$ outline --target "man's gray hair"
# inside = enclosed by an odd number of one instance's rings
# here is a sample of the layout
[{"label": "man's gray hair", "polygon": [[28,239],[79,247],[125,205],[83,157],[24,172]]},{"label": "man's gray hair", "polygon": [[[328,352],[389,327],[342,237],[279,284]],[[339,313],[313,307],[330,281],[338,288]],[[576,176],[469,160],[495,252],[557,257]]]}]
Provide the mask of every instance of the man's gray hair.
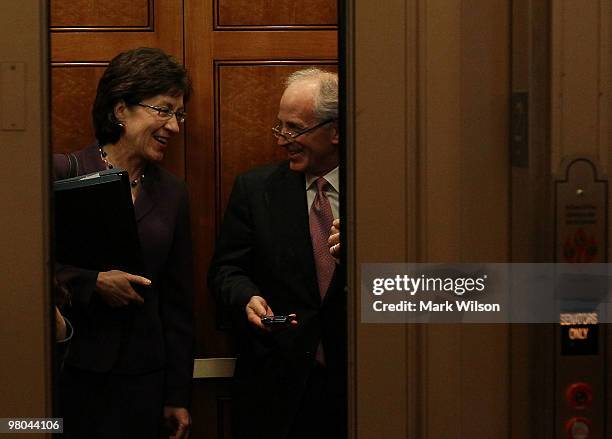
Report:
[{"label": "man's gray hair", "polygon": [[313,67],[297,71],[288,76],[285,83],[286,87],[298,82],[305,81],[313,81],[319,84],[318,92],[314,97],[314,106],[313,111],[316,118],[320,121],[338,118],[338,74],[326,71]]}]

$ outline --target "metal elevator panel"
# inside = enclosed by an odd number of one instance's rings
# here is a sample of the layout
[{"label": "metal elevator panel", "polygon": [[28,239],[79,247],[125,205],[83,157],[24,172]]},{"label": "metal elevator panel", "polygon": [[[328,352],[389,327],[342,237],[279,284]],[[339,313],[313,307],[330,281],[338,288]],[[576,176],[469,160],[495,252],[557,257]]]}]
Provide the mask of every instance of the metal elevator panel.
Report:
[{"label": "metal elevator panel", "polygon": [[[607,325],[600,323],[602,316],[596,311],[598,304],[593,290],[603,288],[607,294],[608,282],[606,277],[603,285],[588,285],[578,294],[585,300],[568,304],[568,312],[561,315],[557,333],[555,351],[556,361],[555,366],[555,437],[561,439],[606,439],[610,433],[607,429],[606,360],[608,349]],[[608,181],[600,175],[596,161],[588,157],[574,157],[565,161],[562,167],[564,173],[555,182],[555,258],[557,263],[575,264],[606,263],[608,259]]]}]

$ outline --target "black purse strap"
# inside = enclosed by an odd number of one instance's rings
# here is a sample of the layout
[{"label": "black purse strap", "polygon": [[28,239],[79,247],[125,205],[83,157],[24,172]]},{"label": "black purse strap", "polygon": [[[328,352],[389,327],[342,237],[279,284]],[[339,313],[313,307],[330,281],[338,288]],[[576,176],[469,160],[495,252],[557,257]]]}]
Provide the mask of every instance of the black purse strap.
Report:
[{"label": "black purse strap", "polygon": [[68,163],[68,173],[67,178],[71,178],[75,177],[79,175],[79,169],[78,160],[75,154],[73,153],[66,153],[65,156],[67,157]]}]

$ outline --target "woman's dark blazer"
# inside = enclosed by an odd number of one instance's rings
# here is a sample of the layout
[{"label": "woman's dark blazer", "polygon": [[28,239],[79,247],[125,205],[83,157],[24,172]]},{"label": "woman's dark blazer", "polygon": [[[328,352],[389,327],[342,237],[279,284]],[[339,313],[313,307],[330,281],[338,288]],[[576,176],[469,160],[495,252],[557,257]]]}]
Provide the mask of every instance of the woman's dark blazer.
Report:
[{"label": "woman's dark blazer", "polygon": [[[140,290],[144,301],[143,305],[132,304],[125,307],[113,308],[105,304],[94,290],[98,272],[75,267],[58,265],[56,275],[59,281],[67,286],[73,297],[69,313],[75,333],[65,362],[66,366],[94,372],[109,372],[117,374],[136,375],[165,369],[164,404],[187,408],[190,402],[193,365],[193,272],[188,195],[184,182],[154,164],[149,164],[134,207],[144,264],[143,275],[152,281],[151,286]],[[79,164],[78,175],[95,172],[107,168],[100,156],[98,146],[93,144],[75,153]],[[53,159],[56,180],[68,176],[69,163],[66,155],[56,154]],[[105,233],[105,231],[92,229],[91,233]]]}]

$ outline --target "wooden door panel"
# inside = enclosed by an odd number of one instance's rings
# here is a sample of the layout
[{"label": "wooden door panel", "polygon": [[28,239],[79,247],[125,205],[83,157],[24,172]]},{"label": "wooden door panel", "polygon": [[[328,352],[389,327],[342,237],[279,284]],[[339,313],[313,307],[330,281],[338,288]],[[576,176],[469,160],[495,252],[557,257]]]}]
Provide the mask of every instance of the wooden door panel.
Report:
[{"label": "wooden door panel", "polygon": [[231,428],[231,412],[230,379],[217,379],[213,380],[208,379],[196,381],[194,385],[193,408],[191,415],[194,420],[190,437],[194,438],[215,439],[232,439]]},{"label": "wooden door panel", "polygon": [[68,0],[52,0],[50,7],[50,22],[52,28],[73,28],[77,27],[86,28],[100,27],[113,28],[121,27],[148,28],[152,26],[151,20],[154,9],[153,0]]},{"label": "wooden door panel", "polygon": [[294,1],[278,0],[265,1],[237,0],[216,0],[215,7],[216,28],[221,29],[228,27],[256,27],[265,28],[271,26],[278,26],[333,27],[337,26],[337,10],[336,3],[328,0],[298,0]]},{"label": "wooden door panel", "polygon": [[[183,60],[183,7],[182,2],[171,0],[160,0],[156,2],[150,1],[147,11],[141,10],[138,18],[134,17],[130,19],[130,25],[125,25],[124,22],[108,24],[108,18],[87,18],[81,17],[81,21],[74,23],[69,26],[51,27],[51,58],[53,62],[107,62],[120,52],[137,47],[158,47],[180,60]],[[57,7],[56,2],[62,3],[68,0],[51,0],[51,10]],[[135,21],[143,25],[131,27]],[[96,8],[88,10],[92,13],[96,12]],[[56,19],[58,23],[69,21]],[[98,23],[94,26],[87,23]],[[103,27],[99,23],[107,23]]]},{"label": "wooden door panel", "polygon": [[[337,56],[337,32],[330,30],[290,30],[280,31],[270,32],[244,31],[224,32],[215,32],[209,37],[214,55],[214,60],[310,60],[314,59],[327,60],[335,60]],[[312,51],[315,46],[317,51]]]},{"label": "wooden door panel", "polygon": [[105,66],[92,64],[83,66],[55,65],[51,69],[52,87],[51,103],[52,107],[52,144],[55,152],[68,152],[79,148],[93,141],[94,135],[91,119],[91,110],[95,94],[97,83],[104,70]]}]

